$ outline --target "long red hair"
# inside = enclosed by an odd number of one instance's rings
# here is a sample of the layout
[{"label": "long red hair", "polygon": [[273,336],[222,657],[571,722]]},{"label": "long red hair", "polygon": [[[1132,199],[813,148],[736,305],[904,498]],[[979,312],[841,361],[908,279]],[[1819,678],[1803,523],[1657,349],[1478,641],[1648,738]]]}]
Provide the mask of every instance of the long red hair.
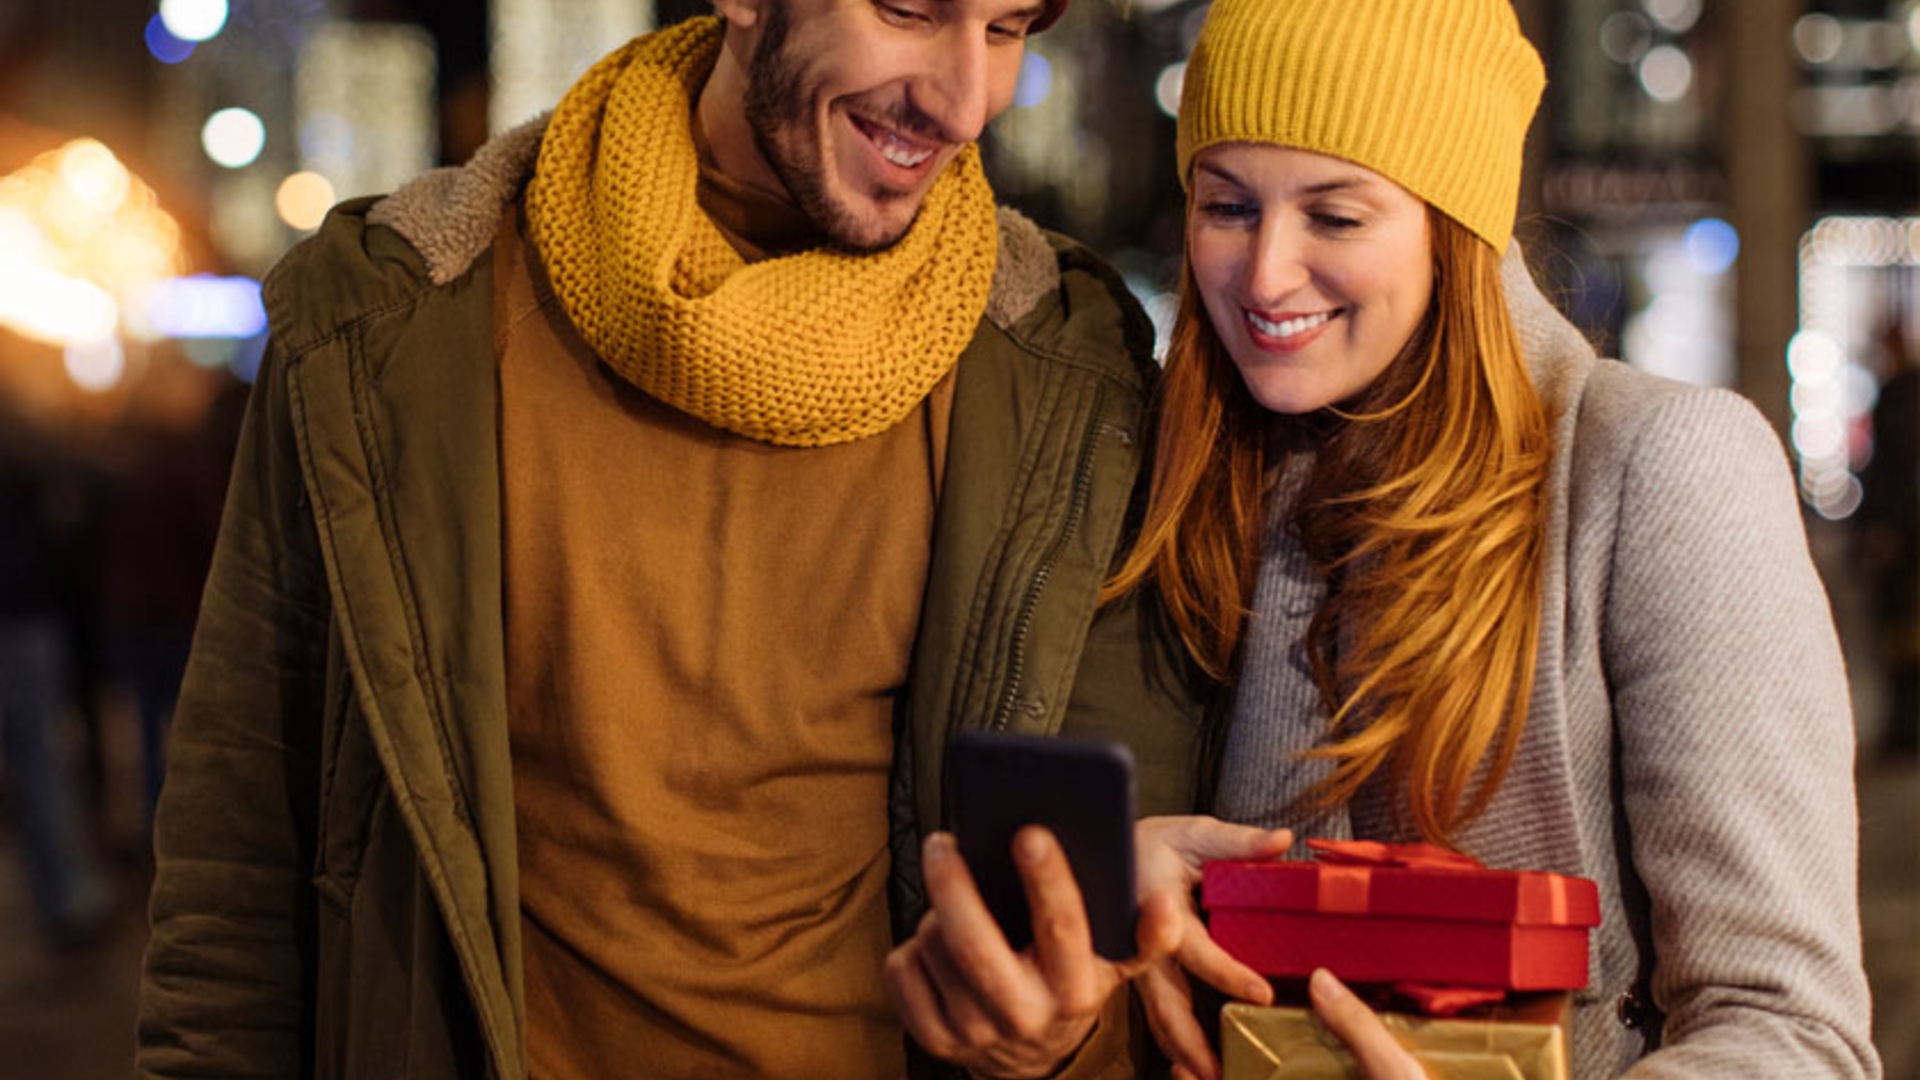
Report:
[{"label": "long red hair", "polygon": [[1319,451],[1291,519],[1313,565],[1328,583],[1327,598],[1309,624],[1306,646],[1336,741],[1312,753],[1333,761],[1333,772],[1308,798],[1317,805],[1342,804],[1381,769],[1405,795],[1412,822],[1425,838],[1442,844],[1486,807],[1508,770],[1528,713],[1540,623],[1550,422],[1527,373],[1505,300],[1498,255],[1490,245],[1442,213],[1429,209],[1436,282],[1427,318],[1388,369],[1354,400],[1314,417],[1278,417],[1255,402],[1210,324],[1188,266],[1156,412],[1152,480],[1139,539],[1102,596],[1111,600],[1149,581],[1159,591],[1170,619],[1198,666],[1221,685],[1237,680],[1245,623],[1258,571],[1265,495],[1272,470],[1302,438]]}]

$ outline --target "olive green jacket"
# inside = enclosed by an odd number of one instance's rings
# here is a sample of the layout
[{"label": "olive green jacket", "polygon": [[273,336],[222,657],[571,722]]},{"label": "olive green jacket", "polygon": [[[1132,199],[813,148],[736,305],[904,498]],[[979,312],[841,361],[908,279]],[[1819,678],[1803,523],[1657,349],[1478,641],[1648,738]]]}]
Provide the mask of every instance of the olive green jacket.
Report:
[{"label": "olive green jacket", "polygon": [[[256,382],[172,740],[155,835],[157,867],[141,1001],[138,1064],[143,1077],[521,1078],[525,1073],[516,841],[505,697],[498,408],[489,245],[501,212],[524,181],[540,131],[534,125],[490,145],[470,168],[432,174],[383,203],[349,203],[281,263],[265,286],[273,336]],[[916,838],[941,822],[941,751],[951,731],[981,727],[1108,736],[1130,743],[1138,757],[1141,813],[1190,809],[1208,744],[1198,700],[1152,619],[1126,604],[1096,611],[1096,590],[1115,558],[1138,495],[1151,333],[1114,274],[1082,250],[1007,213],[990,311],[958,363],[949,452],[907,702],[898,726],[893,811],[896,928],[912,926],[921,908]]]}]

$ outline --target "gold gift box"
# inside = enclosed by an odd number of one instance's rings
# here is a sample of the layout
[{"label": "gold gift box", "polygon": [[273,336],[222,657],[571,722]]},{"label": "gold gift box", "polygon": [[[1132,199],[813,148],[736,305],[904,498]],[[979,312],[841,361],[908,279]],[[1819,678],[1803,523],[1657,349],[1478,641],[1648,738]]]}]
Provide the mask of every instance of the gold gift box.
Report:
[{"label": "gold gift box", "polygon": [[[1454,1017],[1438,1018],[1386,1011],[1379,1014],[1386,1027],[1412,1052],[1433,1080],[1569,1080],[1570,998],[1566,993],[1530,995]],[[1224,1080],[1363,1080],[1343,1043],[1308,1008],[1263,1007],[1230,1002],[1221,1009],[1221,1037]]]}]

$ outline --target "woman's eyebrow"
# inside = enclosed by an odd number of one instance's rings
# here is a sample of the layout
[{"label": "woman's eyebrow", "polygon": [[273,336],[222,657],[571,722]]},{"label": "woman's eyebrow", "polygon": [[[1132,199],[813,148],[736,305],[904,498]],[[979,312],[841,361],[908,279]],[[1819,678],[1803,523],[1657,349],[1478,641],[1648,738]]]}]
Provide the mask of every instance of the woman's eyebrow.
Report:
[{"label": "woman's eyebrow", "polygon": [[1302,188],[1301,193],[1307,195],[1316,195],[1357,188],[1363,189],[1371,185],[1369,179],[1358,175],[1353,175],[1320,182]]},{"label": "woman's eyebrow", "polygon": [[[1339,176],[1300,187],[1295,192],[1300,196],[1314,196],[1345,190],[1357,190],[1362,192],[1377,185],[1373,178],[1355,172],[1349,175]],[[1228,169],[1215,163],[1203,161],[1195,164],[1195,172],[1206,172],[1230,184],[1245,188],[1249,186],[1244,180]]]},{"label": "woman's eyebrow", "polygon": [[1227,169],[1214,163],[1202,161],[1195,165],[1196,172],[1206,172],[1228,183],[1242,187],[1246,186],[1242,180]]}]

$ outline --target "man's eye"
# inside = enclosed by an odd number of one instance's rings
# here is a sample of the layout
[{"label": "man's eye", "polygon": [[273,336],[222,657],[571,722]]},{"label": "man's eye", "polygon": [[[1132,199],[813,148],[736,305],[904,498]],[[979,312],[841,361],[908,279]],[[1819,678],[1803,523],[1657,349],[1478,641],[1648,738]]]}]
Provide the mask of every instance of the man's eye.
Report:
[{"label": "man's eye", "polygon": [[907,25],[916,23],[925,22],[927,17],[922,12],[909,8],[883,2],[877,2],[875,6],[882,16],[889,21],[899,25]]},{"label": "man's eye", "polygon": [[998,24],[989,24],[989,34],[997,40],[1008,42],[1024,41],[1029,36],[1029,22],[1023,21],[1017,24],[1008,25]]}]

